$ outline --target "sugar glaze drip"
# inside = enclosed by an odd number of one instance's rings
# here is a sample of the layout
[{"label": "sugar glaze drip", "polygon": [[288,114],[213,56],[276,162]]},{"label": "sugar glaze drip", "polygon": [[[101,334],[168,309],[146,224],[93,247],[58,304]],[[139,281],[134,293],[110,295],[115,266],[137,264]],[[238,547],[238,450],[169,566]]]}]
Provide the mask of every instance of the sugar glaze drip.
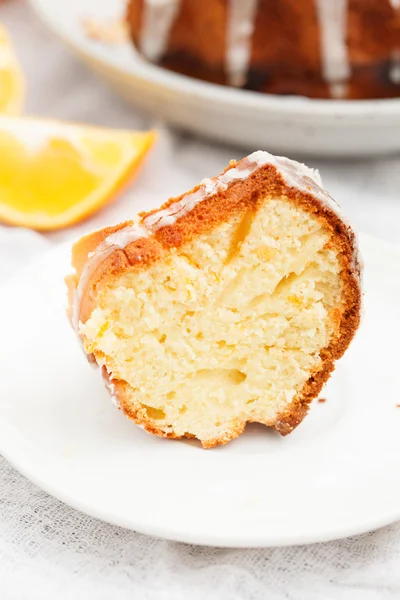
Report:
[{"label": "sugar glaze drip", "polygon": [[140,50],[148,60],[156,62],[160,60],[166,51],[169,35],[180,8],[181,0],[144,0],[143,14],[141,31],[139,45]]},{"label": "sugar glaze drip", "polygon": [[[389,76],[392,83],[396,84],[400,84],[400,48],[393,50],[391,58],[391,65],[389,71]],[[389,0],[391,6],[395,12],[400,11],[400,0]]]},{"label": "sugar glaze drip", "polygon": [[107,369],[104,365],[102,368],[102,376],[105,386],[108,391],[110,395],[112,404],[119,409],[120,405],[120,404],[115,385],[112,381],[110,375],[107,370]]},{"label": "sugar glaze drip", "polygon": [[229,84],[236,87],[240,87],[245,84],[250,60],[252,35],[254,31],[256,12],[257,12],[258,0],[229,0],[228,5],[227,48],[226,46],[226,68]]},{"label": "sugar glaze drip", "polygon": [[77,332],[79,328],[79,321],[82,298],[87,285],[93,273],[102,262],[116,250],[123,249],[132,242],[149,235],[149,232],[139,225],[129,225],[106,237],[96,249],[88,255],[88,259],[80,277],[75,293],[74,298],[72,316],[72,325]]},{"label": "sugar glaze drip", "polygon": [[145,218],[143,222],[144,226],[149,228],[155,231],[161,228],[172,225],[180,218],[187,214],[200,202],[221,191],[225,191],[229,185],[236,181],[243,180],[250,176],[257,169],[266,164],[264,154],[270,156],[267,153],[259,151],[254,153],[235,167],[230,169],[220,176],[215,178],[203,180],[198,190],[188,194],[179,201],[171,204],[168,208],[159,211]]},{"label": "sugar glaze drip", "polygon": [[[72,325],[78,333],[82,298],[87,285],[92,275],[102,262],[116,250],[126,248],[129,244],[142,238],[151,236],[159,229],[173,225],[176,221],[194,209],[196,205],[219,192],[224,191],[235,182],[245,180],[260,168],[266,165],[271,165],[275,167],[282,177],[287,186],[295,188],[302,192],[311,194],[319,200],[323,206],[336,213],[345,224],[349,225],[337,204],[322,187],[322,183],[318,171],[309,168],[302,164],[284,157],[274,156],[264,151],[256,151],[218,177],[204,180],[196,191],[186,194],[182,199],[172,203],[165,209],[157,211],[143,219],[140,225],[129,225],[110,235],[97,247],[95,251],[89,254],[87,262],[79,280],[74,299]],[[354,246],[354,265],[359,264],[357,245]]]},{"label": "sugar glaze drip", "polygon": [[347,92],[347,82],[351,73],[346,43],[347,21],[347,0],[316,0],[316,5],[321,33],[321,48],[323,68],[323,76],[326,82],[329,84],[332,97],[337,98],[345,97]]}]

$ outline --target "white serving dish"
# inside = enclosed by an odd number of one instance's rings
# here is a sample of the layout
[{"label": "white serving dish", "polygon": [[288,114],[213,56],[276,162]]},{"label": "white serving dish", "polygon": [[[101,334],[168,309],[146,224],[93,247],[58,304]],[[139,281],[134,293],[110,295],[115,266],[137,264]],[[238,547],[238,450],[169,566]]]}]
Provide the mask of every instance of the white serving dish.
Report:
[{"label": "white serving dish", "polygon": [[138,107],[147,109],[157,117],[186,130],[221,141],[256,149],[263,149],[282,154],[303,154],[338,157],[371,156],[400,151],[400,99],[352,101],[315,100],[299,97],[285,97],[235,89],[208,83],[171,72],[148,63],[140,58],[129,43],[114,46],[89,39],[82,25],[82,18],[89,16],[98,19],[112,19],[122,15],[126,0],[30,0],[37,13],[53,32],[70,47],[73,52],[121,95]]}]

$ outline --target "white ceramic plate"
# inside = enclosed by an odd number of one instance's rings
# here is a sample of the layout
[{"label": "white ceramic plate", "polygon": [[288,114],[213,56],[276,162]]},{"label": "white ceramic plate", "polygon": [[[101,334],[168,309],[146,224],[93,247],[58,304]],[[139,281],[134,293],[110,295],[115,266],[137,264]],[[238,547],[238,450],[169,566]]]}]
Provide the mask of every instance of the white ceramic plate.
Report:
[{"label": "white ceramic plate", "polygon": [[307,419],[286,439],[261,426],[250,426],[240,438],[218,449],[204,450],[194,441],[170,441],[151,436],[136,426],[111,404],[98,370],[92,370],[82,354],[64,313],[65,297],[63,275],[69,264],[69,250],[63,247],[20,275],[3,289],[0,297],[1,331],[0,343],[1,387],[0,416],[0,452],[26,476],[59,499],[91,515],[145,533],[182,541],[223,546],[268,546],[317,542],[363,532],[400,519],[400,422],[399,365],[400,313],[400,248],[362,236],[362,248],[367,265],[365,277],[365,317],[359,333],[323,393],[326,403],[315,402]]},{"label": "white ceramic plate", "polygon": [[376,155],[400,150],[400,99],[360,101],[311,100],[305,98],[268,95],[211,84],[177,74],[147,63],[138,56],[130,43],[112,46],[88,39],[81,24],[82,17],[89,16],[108,20],[122,15],[126,0],[31,0],[32,5],[43,20],[74,52],[122,95],[133,103],[182,128],[223,141],[281,153],[303,153],[331,156]]}]

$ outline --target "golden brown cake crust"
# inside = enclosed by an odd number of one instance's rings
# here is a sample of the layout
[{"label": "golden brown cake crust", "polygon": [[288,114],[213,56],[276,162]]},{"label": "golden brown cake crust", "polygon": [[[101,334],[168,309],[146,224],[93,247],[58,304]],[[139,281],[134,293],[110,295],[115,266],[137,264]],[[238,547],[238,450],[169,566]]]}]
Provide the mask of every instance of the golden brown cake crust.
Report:
[{"label": "golden brown cake crust", "polygon": [[[259,203],[270,197],[285,196],[294,204],[311,213],[333,234],[329,243],[336,251],[341,269],[345,314],[338,315],[339,331],[329,346],[321,351],[322,366],[308,380],[289,406],[275,420],[264,424],[274,428],[282,435],[287,435],[301,422],[307,413],[311,402],[318,394],[334,368],[335,361],[343,355],[359,326],[361,305],[360,268],[354,234],[332,206],[321,201],[317,193],[321,190],[313,180],[307,176],[301,180],[307,184],[307,191],[288,185],[278,168],[272,164],[266,164],[256,169],[247,179],[235,181],[224,190],[219,190],[199,203],[172,224],[155,230],[151,236],[138,239],[129,244],[123,249],[116,249],[99,265],[88,280],[80,302],[79,318],[82,323],[86,322],[95,306],[96,293],[105,286],[109,286],[115,278],[129,270],[144,269],[150,264],[166,256],[171,248],[178,248],[223,223],[235,214],[258,209]],[[67,277],[71,313],[78,283],[89,257],[108,236],[134,223],[130,221],[89,234],[73,245],[72,263],[77,275]],[[177,438],[174,432],[166,433],[150,422],[143,409],[133,410],[126,397],[127,382],[112,380],[114,394],[122,410],[134,421],[148,431],[162,437]],[[226,435],[202,443],[207,448],[226,443],[241,434],[247,424],[239,421]],[[196,186],[193,190],[176,198],[172,198],[159,209],[140,214],[139,226],[148,217],[184,199],[187,195],[199,190],[201,186]],[[246,167],[249,157],[237,163],[233,160],[224,172],[238,166]],[[95,353],[96,358],[103,358]]]}]

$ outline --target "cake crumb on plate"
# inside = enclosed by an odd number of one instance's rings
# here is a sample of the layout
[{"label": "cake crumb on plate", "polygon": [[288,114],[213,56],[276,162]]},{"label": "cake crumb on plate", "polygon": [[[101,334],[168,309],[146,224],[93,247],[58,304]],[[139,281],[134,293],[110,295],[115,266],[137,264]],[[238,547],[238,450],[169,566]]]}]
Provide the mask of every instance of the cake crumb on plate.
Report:
[{"label": "cake crumb on plate", "polygon": [[110,20],[109,22],[101,21],[88,17],[84,17],[81,21],[82,25],[87,36],[91,39],[107,44],[117,44],[125,42],[128,36],[127,27],[124,21],[120,19],[116,20]]}]

